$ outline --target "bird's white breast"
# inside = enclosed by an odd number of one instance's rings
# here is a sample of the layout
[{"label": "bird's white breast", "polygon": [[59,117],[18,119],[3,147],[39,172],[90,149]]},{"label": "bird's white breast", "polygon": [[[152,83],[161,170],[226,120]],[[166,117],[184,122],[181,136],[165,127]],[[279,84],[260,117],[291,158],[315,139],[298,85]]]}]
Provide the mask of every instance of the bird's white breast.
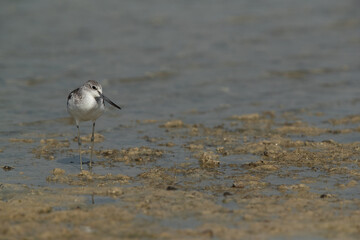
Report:
[{"label": "bird's white breast", "polygon": [[102,98],[97,101],[96,100],[92,95],[85,91],[83,91],[82,96],[80,99],[73,97],[70,98],[68,104],[68,112],[74,117],[77,122],[82,121],[94,121],[102,115],[105,109],[104,106]]}]

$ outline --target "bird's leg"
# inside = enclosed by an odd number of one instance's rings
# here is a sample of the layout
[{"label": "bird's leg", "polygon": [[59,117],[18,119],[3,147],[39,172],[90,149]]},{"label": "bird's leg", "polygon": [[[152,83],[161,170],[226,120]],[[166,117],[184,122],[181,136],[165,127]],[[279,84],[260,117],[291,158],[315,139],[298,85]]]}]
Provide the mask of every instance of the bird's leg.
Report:
[{"label": "bird's leg", "polygon": [[94,136],[95,122],[93,122],[92,132],[91,141],[91,150],[90,165],[90,169],[92,166],[93,150],[94,148]]},{"label": "bird's leg", "polygon": [[81,170],[83,170],[82,166],[82,162],[81,149],[81,145],[80,132],[79,125],[77,125],[78,133],[78,140],[79,154],[80,166]]}]

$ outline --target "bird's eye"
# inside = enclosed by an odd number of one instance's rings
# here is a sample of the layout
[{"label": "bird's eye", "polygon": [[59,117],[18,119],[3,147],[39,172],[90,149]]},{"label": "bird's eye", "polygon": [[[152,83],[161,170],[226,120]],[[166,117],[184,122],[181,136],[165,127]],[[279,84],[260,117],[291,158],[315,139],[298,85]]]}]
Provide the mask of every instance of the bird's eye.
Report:
[{"label": "bird's eye", "polygon": [[97,90],[96,86],[92,86],[92,89]]}]

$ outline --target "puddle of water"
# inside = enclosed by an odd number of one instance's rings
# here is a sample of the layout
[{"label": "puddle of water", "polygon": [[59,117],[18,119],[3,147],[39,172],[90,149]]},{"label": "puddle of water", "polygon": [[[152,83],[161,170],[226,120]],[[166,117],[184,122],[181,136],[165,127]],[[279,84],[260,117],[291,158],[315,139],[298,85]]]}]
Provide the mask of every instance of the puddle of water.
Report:
[{"label": "puddle of water", "polygon": [[184,229],[195,228],[201,225],[201,222],[197,220],[194,218],[188,218],[184,219],[180,218],[174,218],[170,219],[167,219],[160,222],[160,225],[164,227],[171,228],[180,229]]}]

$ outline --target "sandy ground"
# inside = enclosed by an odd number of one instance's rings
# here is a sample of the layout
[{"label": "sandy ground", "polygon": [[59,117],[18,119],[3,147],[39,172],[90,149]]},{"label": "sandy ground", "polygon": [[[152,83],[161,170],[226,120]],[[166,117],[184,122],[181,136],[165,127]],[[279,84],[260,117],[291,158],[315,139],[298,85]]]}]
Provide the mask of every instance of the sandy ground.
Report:
[{"label": "sandy ground", "polygon": [[[229,117],[222,125],[211,127],[204,125],[190,125],[179,119],[161,122],[156,120],[137,121],[139,125],[152,124],[155,130],[167,133],[165,139],[149,136],[143,138],[159,147],[140,146],[124,149],[96,149],[97,166],[109,167],[119,162],[144,166],[144,171],[135,177],[120,174],[100,174],[87,170],[77,173],[70,173],[60,168],[53,169],[46,178],[51,187],[38,187],[14,184],[1,184],[0,207],[0,235],[2,239],[181,239],[282,239],[286,238],[307,239],[356,239],[360,234],[360,200],[359,183],[360,179],[359,142],[339,143],[330,138],[335,135],[357,133],[360,129],[350,125],[360,123],[360,116],[349,116],[342,119],[330,119],[327,130],[297,120],[295,116],[285,114],[278,116],[271,112]],[[32,151],[34,157],[52,161],[60,153],[77,154],[77,149],[70,147],[75,139],[61,139],[54,138],[41,140]],[[147,168],[147,164],[178,154],[174,149],[191,154],[189,159],[183,159],[171,167],[153,166]],[[8,139],[21,145],[36,141],[32,139]],[[104,142],[104,136],[96,134],[96,142]],[[4,171],[11,171],[13,166],[2,166]],[[83,143],[89,142],[89,136],[84,136]],[[320,141],[304,139],[314,139],[323,136]],[[84,150],[83,154],[88,154],[90,150]],[[198,162],[191,165],[191,159]]]}]

